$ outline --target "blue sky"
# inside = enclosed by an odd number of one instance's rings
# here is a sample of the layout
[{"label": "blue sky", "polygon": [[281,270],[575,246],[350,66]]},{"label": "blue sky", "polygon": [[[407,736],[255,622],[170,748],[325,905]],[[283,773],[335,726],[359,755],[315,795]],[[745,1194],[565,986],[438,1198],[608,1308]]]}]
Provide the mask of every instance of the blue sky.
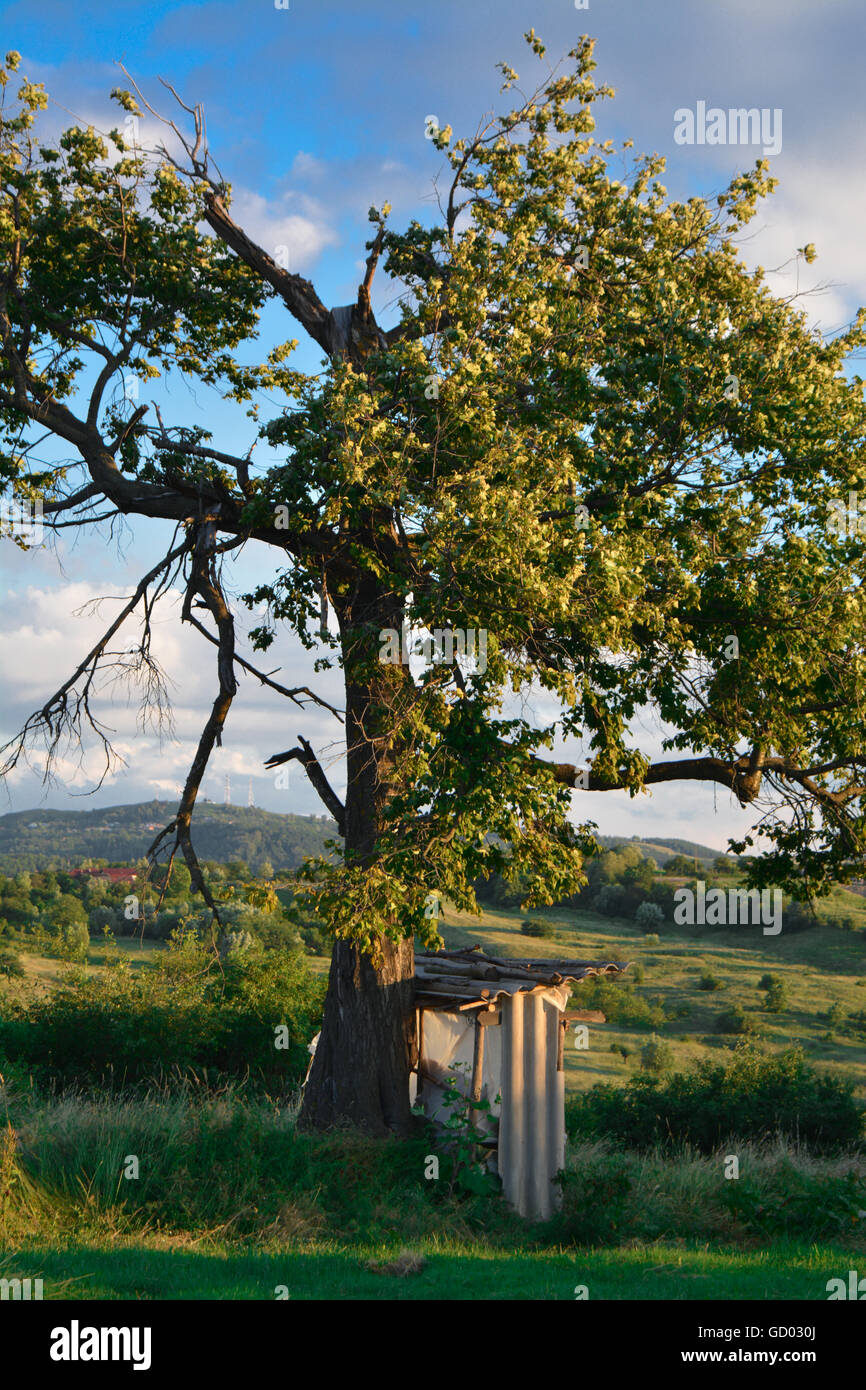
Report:
[{"label": "blue sky", "polygon": [[[187,101],[204,103],[212,152],[234,191],[234,215],[266,249],[288,244],[291,267],[309,277],[330,307],[354,300],[371,205],[391,201],[393,225],[433,216],[433,178],[445,165],[423,131],[427,114],[465,134],[499,103],[497,61],[511,62],[529,85],[543,73],[520,36],[534,26],[555,62],[585,32],[596,37],[597,79],[616,87],[616,100],[602,104],[599,137],[634,138],[636,151],[658,151],[669,160],[664,181],[674,196],[713,193],[760,155],[755,147],[677,145],[673,140],[675,110],[696,105],[782,109],[784,142],[772,165],[781,187],[750,227],[742,249],[748,263],[784,268],[770,280],[777,292],[811,291],[803,302],[816,326],[835,334],[866,299],[866,264],[862,255],[866,150],[861,94],[866,13],[859,0],[591,0],[586,9],[564,0],[419,4],[414,0],[290,0],[286,10],[267,0],[127,5],[21,0],[0,7],[4,49],[18,49],[25,74],[44,83],[53,100],[46,119],[51,129],[78,122],[108,129],[119,117],[107,94],[126,82],[115,63],[121,60],[161,111],[173,104],[156,79],[172,81]],[[102,536],[23,554],[4,541],[0,557],[8,597],[0,639],[0,732],[7,737],[74,666],[100,624],[84,607],[103,595],[120,594],[154,562],[164,537],[155,523],[136,523],[117,546]],[[176,741],[164,744],[136,726],[135,703],[106,690],[104,709],[128,764],[90,799],[94,765],[64,762],[62,783],[46,795],[35,773],[12,778],[0,812],[40,804],[86,807],[175,794],[211,697],[209,652],[166,611],[160,627],[161,655],[174,682]],[[341,780],[339,727],[320,714],[295,714],[245,681],[204,791],[221,800],[224,774],[230,771],[236,799],[245,801],[250,777],[257,803],[275,810],[321,810],[299,770],[282,789],[262,769],[263,758],[307,735]],[[720,847],[746,820],[720,788],[676,786],[642,797],[583,795],[575,813],[593,816],[605,833],[682,835]],[[212,397],[173,388],[174,420],[207,418],[218,446],[231,450],[252,442],[247,420]],[[315,367],[321,354],[275,305],[263,322],[263,338],[301,337],[297,365]],[[293,685],[311,679],[310,657],[286,639],[272,662]],[[257,574],[257,558],[250,551],[234,570],[235,588],[243,590]],[[794,274],[790,262],[796,248],[812,241],[819,260]],[[387,283],[377,284],[377,309],[384,326],[396,320]],[[331,676],[322,689],[339,703],[339,683]],[[652,746],[658,732],[649,721],[644,734]]]}]

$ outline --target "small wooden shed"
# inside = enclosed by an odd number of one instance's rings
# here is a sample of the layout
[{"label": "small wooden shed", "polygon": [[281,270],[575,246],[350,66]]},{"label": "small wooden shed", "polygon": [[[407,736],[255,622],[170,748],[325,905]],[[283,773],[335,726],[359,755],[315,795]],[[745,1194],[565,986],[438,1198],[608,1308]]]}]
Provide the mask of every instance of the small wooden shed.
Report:
[{"label": "small wooden shed", "polygon": [[410,1097],[434,1122],[445,1118],[442,1101],[447,1080],[453,1076],[462,1092],[490,1102],[489,1137],[486,1144],[508,1200],[524,1218],[547,1219],[554,1213],[562,1194],[552,1180],[565,1162],[564,1069],[565,1034],[570,1022],[604,1022],[603,1014],[566,1012],[572,987],[588,977],[620,975],[627,963],[568,960],[510,959],[487,956],[478,946],[460,951],[415,952],[418,1063],[410,1082]]}]

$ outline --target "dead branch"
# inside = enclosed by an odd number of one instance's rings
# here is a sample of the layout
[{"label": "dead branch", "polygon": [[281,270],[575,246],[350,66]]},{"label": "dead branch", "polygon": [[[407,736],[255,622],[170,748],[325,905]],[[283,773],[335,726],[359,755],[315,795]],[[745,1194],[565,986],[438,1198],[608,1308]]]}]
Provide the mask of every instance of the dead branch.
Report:
[{"label": "dead branch", "polygon": [[345,838],[345,808],[330,785],[320,764],[310,744],[303,736],[299,736],[299,746],[280,754],[271,756],[265,763],[266,768],[270,769],[296,759],[301,763],[311,783],[336,822],[339,834]]}]

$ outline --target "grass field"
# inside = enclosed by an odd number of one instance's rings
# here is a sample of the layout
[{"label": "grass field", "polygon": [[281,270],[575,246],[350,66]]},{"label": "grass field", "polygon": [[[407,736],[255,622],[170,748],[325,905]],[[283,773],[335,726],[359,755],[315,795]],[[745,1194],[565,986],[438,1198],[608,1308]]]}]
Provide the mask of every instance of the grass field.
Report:
[{"label": "grass field", "polygon": [[424,1268],[407,1276],[371,1271],[369,1265],[385,1266],[399,1254],[399,1246],[330,1243],[266,1253],[217,1244],[198,1250],[186,1239],[159,1239],[101,1247],[88,1245],[69,1250],[28,1243],[0,1261],[0,1274],[44,1278],[46,1298],[104,1299],[271,1300],[278,1296],[299,1300],[467,1300],[574,1301],[581,1285],[590,1300],[822,1300],[828,1279],[846,1275],[851,1256],[842,1250],[785,1246],[766,1252],[690,1250],[663,1244],[637,1249],[567,1251],[490,1251],[471,1244],[424,1242],[413,1248],[424,1256]]},{"label": "grass field", "polygon": [[[737,934],[738,929],[678,928],[667,923],[658,942],[649,944],[632,923],[595,914],[557,909],[533,909],[532,917],[548,921],[558,932],[556,940],[522,936],[519,928],[527,914],[503,909],[483,912],[482,918],[447,910],[440,930],[448,948],[480,944],[489,954],[542,958],[570,957],[631,962],[643,967],[644,977],[636,992],[661,1002],[667,1013],[681,1012],[656,1030],[671,1043],[677,1069],[688,1067],[700,1059],[718,1056],[727,1039],[714,1031],[717,1015],[737,1004],[752,1012],[760,1043],[771,1053],[799,1041],[816,1068],[831,1067],[853,1078],[858,1096],[866,1101],[866,1036],[858,1038],[831,1031],[825,1014],[835,1002],[845,1014],[866,1009],[866,932],[843,932],[829,924],[787,937],[765,937],[759,933]],[[566,1088],[583,1089],[600,1082],[623,1082],[634,1073],[648,1030],[627,1030],[609,1024],[592,1026],[588,1051],[566,1050]],[[789,1006],[780,1014],[767,1013],[758,982],[766,972],[783,977],[789,993]],[[699,988],[700,977],[708,973],[718,977],[724,988],[709,993]],[[611,1044],[623,1044],[633,1052],[629,1061],[610,1051]],[[579,985],[572,996],[572,1007],[580,1008]]]},{"label": "grass field", "polygon": [[[44,1097],[0,1080],[0,1175],[0,1277],[43,1277],[47,1298],[310,1300],[572,1300],[583,1285],[593,1300],[825,1300],[827,1283],[866,1259],[866,1211],[841,1217],[829,1192],[849,1173],[866,1184],[866,1155],[821,1159],[800,1152],[742,1148],[744,1173],[763,1204],[757,1228],[744,1224],[726,1202],[721,1155],[609,1153],[602,1144],[571,1147],[567,1166],[587,1178],[586,1208],[608,1204],[612,1172],[627,1169],[627,1196],[602,1234],[584,1240],[580,1220],[533,1228],[490,1199],[432,1199],[420,1177],[426,1139],[390,1150],[350,1135],[327,1142],[294,1137],[293,1106],[227,1087],[224,1094],[155,1092],[139,1098],[76,1093]],[[441,931],[448,947],[476,944],[499,955],[630,961],[644,970],[635,994],[663,1007],[666,1018],[653,1030],[670,1043],[678,1071],[708,1057],[721,1062],[736,1039],[714,1031],[719,1013],[738,1003],[756,1023],[759,1046],[772,1053],[801,1042],[812,1065],[849,1076],[866,1099],[865,1039],[849,1035],[826,1018],[834,1002],[843,1016],[866,1008],[866,933],[825,925],[789,937],[665,926],[659,939],[647,939],[628,921],[560,909],[532,911],[556,928],[556,939],[522,936],[520,911],[486,911],[478,918],[446,909]],[[652,1029],[593,1024],[588,1050],[566,1050],[566,1085],[572,1093],[604,1081],[623,1084],[639,1070],[640,1051]],[[773,1222],[788,1171],[814,1187],[816,1198],[797,1228]],[[25,978],[0,989],[43,993],[69,969],[64,962],[24,953]],[[789,1002],[782,1013],[768,1013],[758,982],[767,971],[785,980]],[[135,970],[149,969],[161,945],[123,939],[117,943]],[[141,1156],[141,1181],[124,1184],[120,1170],[129,1153]],[[404,1276],[388,1267],[407,1249],[423,1267]],[[91,974],[104,968],[104,946],[92,942],[86,969]],[[308,962],[317,975],[328,971],[328,958],[314,955]],[[704,974],[715,975],[722,988],[699,989]],[[611,1043],[629,1049],[629,1059],[610,1051]]]}]

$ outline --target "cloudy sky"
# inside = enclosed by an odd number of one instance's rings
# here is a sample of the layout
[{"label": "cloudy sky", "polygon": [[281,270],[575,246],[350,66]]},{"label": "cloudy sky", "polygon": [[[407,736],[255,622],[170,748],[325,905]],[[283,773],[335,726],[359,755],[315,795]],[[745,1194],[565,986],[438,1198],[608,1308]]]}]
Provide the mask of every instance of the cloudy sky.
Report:
[{"label": "cloudy sky", "polygon": [[[285,245],[291,269],[310,277],[329,306],[354,301],[368,231],[367,208],[390,201],[392,226],[434,215],[433,182],[444,161],[424,135],[428,115],[466,135],[499,103],[497,61],[508,61],[528,82],[541,74],[520,36],[533,26],[555,61],[585,32],[596,38],[597,79],[616,88],[616,100],[601,104],[598,138],[633,138],[637,150],[666,156],[665,182],[673,196],[712,195],[763,153],[758,146],[676,143],[674,113],[681,109],[754,107],[780,113],[781,148],[771,161],[781,186],[748,229],[742,251],[748,263],[779,269],[770,281],[780,293],[802,290],[812,323],[836,334],[866,300],[864,251],[866,132],[860,101],[866,16],[861,0],[596,0],[580,7],[571,0],[436,0],[288,0],[234,0],[230,3],[96,3],[92,0],[20,0],[0,7],[4,49],[19,50],[25,75],[44,84],[51,98],[45,126],[55,131],[74,122],[107,130],[120,119],[108,93],[126,82],[116,64],[122,62],[156,106],[169,107],[159,76],[206,110],[211,151],[233,188],[235,218],[272,254]],[[0,629],[0,734],[8,738],[74,668],[134,583],[166,548],[159,523],[138,522],[120,534],[64,541],[25,554],[4,540],[0,546],[6,618]],[[170,680],[175,724],[170,738],[138,724],[136,691],[106,684],[100,709],[124,763],[89,797],[101,769],[96,750],[69,751],[56,787],[45,789],[36,770],[11,776],[0,811],[44,805],[81,808],[176,795],[213,692],[213,649],[177,622],[177,596],[170,595],[157,619],[157,652]],[[203,791],[221,801],[229,773],[233,800],[246,803],[250,781],[255,802],[274,811],[322,810],[299,769],[279,788],[262,761],[306,735],[341,786],[341,727],[325,712],[299,712],[245,678]],[[749,822],[721,788],[679,785],[631,800],[623,794],[575,796],[575,815],[595,819],[603,833],[684,836],[721,848]],[[199,390],[173,396],[174,421],[207,420],[217,446],[233,452],[252,443],[243,414]],[[266,667],[290,685],[313,682],[310,656],[286,639],[269,652]],[[250,550],[229,571],[229,584],[239,594],[257,580],[261,560]],[[275,305],[264,315],[263,334],[285,338],[295,330]],[[397,320],[384,282],[375,306],[384,327]],[[322,694],[340,704],[339,679],[334,672],[315,679]],[[819,254],[813,265],[792,266],[795,250],[812,241]],[[302,342],[296,365],[316,368],[320,349]],[[648,718],[640,733],[643,747],[657,748],[658,731]],[[240,628],[256,621],[240,609]]]}]

